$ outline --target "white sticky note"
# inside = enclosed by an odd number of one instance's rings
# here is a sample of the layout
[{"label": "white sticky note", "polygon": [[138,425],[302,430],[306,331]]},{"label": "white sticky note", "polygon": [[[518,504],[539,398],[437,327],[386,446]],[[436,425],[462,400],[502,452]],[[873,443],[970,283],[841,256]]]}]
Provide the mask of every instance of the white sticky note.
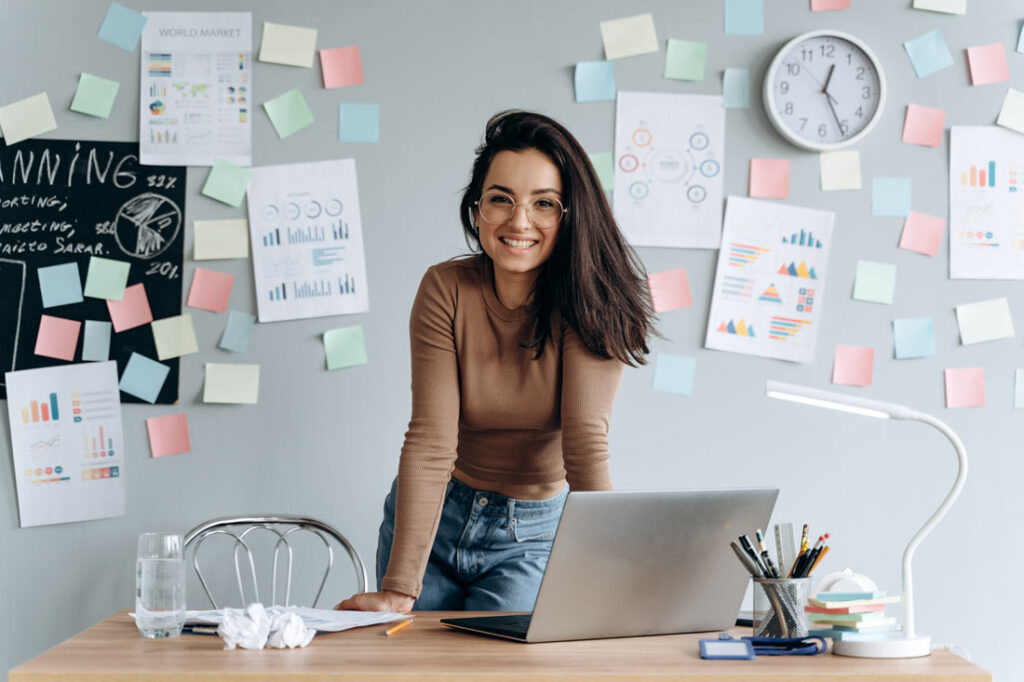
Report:
[{"label": "white sticky note", "polygon": [[258,404],[260,366],[256,364],[240,364],[206,363],[206,373],[203,398],[204,403],[247,404]]},{"label": "white sticky note", "polygon": [[159,361],[198,352],[198,347],[191,317],[188,313],[180,315],[153,321],[151,325]]},{"label": "white sticky note", "polygon": [[619,19],[600,22],[600,29],[605,52],[605,58],[609,60],[657,52],[659,47],[652,14],[644,14]]},{"label": "white sticky note", "polygon": [[1024,369],[1017,369],[1015,375],[1015,391],[1014,408],[1024,408]]},{"label": "white sticky note", "polygon": [[1004,127],[1014,130],[1018,132],[1024,133],[1024,92],[1019,91],[1012,88],[1008,88],[1007,92],[997,119],[997,124]]},{"label": "white sticky note", "polygon": [[1006,297],[967,304],[963,304],[956,307],[956,313],[962,344],[966,345],[981,342],[1013,337],[1015,334],[1007,298]]},{"label": "white sticky note", "polygon": [[913,7],[915,9],[962,15],[966,14],[967,8],[967,0],[914,0]]},{"label": "white sticky note", "polygon": [[0,108],[0,127],[8,147],[21,141],[56,129],[57,126],[47,93],[43,92]]},{"label": "white sticky note", "polygon": [[259,56],[259,61],[307,68],[312,67],[314,61],[317,33],[315,29],[265,22]]},{"label": "white sticky note", "polygon": [[225,220],[194,220],[194,260],[228,259],[247,258],[249,254],[249,234],[248,221],[244,219],[229,219]]},{"label": "white sticky note", "polygon": [[861,178],[859,152],[854,150],[846,151],[824,152],[820,153],[820,167],[821,187],[822,191],[853,190],[861,190]]}]

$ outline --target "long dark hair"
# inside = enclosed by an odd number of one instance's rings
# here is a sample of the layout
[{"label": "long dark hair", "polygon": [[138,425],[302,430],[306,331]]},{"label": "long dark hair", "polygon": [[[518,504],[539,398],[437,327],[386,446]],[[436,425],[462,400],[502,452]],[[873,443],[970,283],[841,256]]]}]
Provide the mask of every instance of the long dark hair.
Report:
[{"label": "long dark hair", "polygon": [[648,351],[647,338],[652,326],[653,311],[643,266],[620,232],[597,176],[583,147],[564,126],[544,115],[511,109],[494,115],[487,124],[483,143],[477,148],[470,181],[464,190],[460,207],[461,220],[468,244],[474,251],[482,250],[474,219],[474,202],[480,198],[484,179],[495,155],[500,152],[535,149],[545,154],[559,169],[562,181],[562,200],[568,211],[562,223],[551,255],[541,268],[533,287],[531,305],[534,318],[532,339],[524,343],[524,347],[536,349],[535,358],[541,357],[551,333],[552,314],[557,311],[579,336],[589,351],[606,358],[615,358],[629,365],[645,364]]}]

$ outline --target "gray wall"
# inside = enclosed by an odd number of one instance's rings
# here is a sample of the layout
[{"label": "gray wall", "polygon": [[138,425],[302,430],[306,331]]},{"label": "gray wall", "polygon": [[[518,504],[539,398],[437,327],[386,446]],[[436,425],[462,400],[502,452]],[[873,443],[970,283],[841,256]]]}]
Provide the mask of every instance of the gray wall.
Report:
[{"label": "gray wall", "polygon": [[[409,413],[407,316],[419,279],[427,266],[465,250],[455,212],[486,117],[504,107],[536,108],[565,122],[591,152],[613,149],[614,103],[575,104],[571,80],[575,62],[603,58],[598,21],[653,11],[663,50],[615,63],[619,89],[718,94],[724,67],[747,67],[757,89],[770,58],[787,38],[828,26],[859,35],[880,55],[891,87],[883,120],[860,146],[864,191],[821,193],[817,155],[794,149],[773,132],[756,96],[750,109],[727,111],[726,193],[745,195],[749,156],[785,157],[792,160],[791,204],[836,211],[836,233],[824,319],[814,364],[799,365],[701,349],[717,252],[644,248],[640,251],[649,271],[687,267],[695,305],[663,315],[654,349],[698,358],[695,395],[686,399],[651,392],[652,366],[626,371],[611,425],[612,473],[618,489],[768,485],[782,488],[774,520],[812,523],[813,532],[832,531],[833,548],[822,571],[849,567],[872,576],[889,592],[899,591],[899,563],[904,544],[944,496],[953,479],[956,459],[941,435],[921,425],[863,419],[769,401],[762,395],[767,377],[826,388],[837,342],[876,348],[875,385],[852,393],[895,401],[938,415],[960,433],[973,459],[962,498],[917,554],[918,628],[938,641],[963,645],[1001,680],[1022,679],[1015,651],[997,645],[992,633],[1021,634],[1020,614],[1006,607],[1020,588],[997,577],[1024,563],[1019,534],[1024,516],[1012,501],[1024,477],[1018,444],[1024,424],[1012,408],[1013,370],[1022,363],[1019,338],[961,348],[952,307],[960,303],[1007,295],[1019,329],[1024,323],[1020,283],[947,280],[947,249],[932,259],[896,248],[902,220],[869,215],[872,176],[911,176],[914,210],[945,216],[948,145],[933,150],[899,143],[905,105],[910,101],[947,109],[947,124],[992,124],[1005,92],[1004,84],[970,88],[962,49],[970,45],[1003,41],[1015,85],[1021,88],[1024,57],[1013,52],[1021,16],[1016,1],[975,0],[966,18],[914,11],[907,0],[857,0],[848,12],[810,13],[807,0],[767,0],[765,36],[723,36],[722,2],[478,2],[312,1],[284,4],[261,0],[129,1],[137,10],[252,10],[256,52],[264,20],[319,28],[319,46],[360,45],[366,84],[327,92],[321,88],[319,70],[255,64],[255,102],[301,86],[317,118],[316,125],[282,142],[261,110],[254,115],[254,165],[353,157],[357,160],[372,311],[366,315],[259,325],[244,359],[216,348],[225,318],[192,308],[201,351],[182,360],[181,401],[178,407],[124,406],[129,513],[124,518],[19,530],[11,465],[0,466],[0,596],[8,614],[0,620],[0,671],[27,659],[132,602],[135,535],[142,530],[187,529],[205,518],[254,510],[275,510],[315,515],[340,526],[372,564],[381,502],[394,473]],[[0,98],[4,104],[47,90],[60,124],[51,137],[136,141],[139,59],[94,38],[109,0],[2,0]],[[205,361],[255,361],[263,366],[259,406],[204,406],[199,399]],[[326,328],[363,323],[371,362],[364,367],[325,372],[320,335]],[[143,419],[183,409],[189,414],[193,453],[151,460]],[[336,142],[337,104],[341,99],[381,104],[381,144],[353,146]],[[897,293],[891,307],[851,301],[853,273],[859,257],[898,264]],[[696,84],[662,79],[666,38],[708,40],[708,77]],[[977,365],[986,367],[988,407],[969,410],[944,409],[942,369]],[[933,316],[939,353],[930,359],[892,360],[891,319]],[[122,82],[114,113],[103,121],[67,112],[82,70]],[[954,55],[954,67],[917,80],[900,43],[934,28],[941,29]],[[188,221],[245,215],[199,195],[206,170],[189,173]],[[249,261],[214,262],[213,267],[237,276],[230,307],[255,312]],[[0,439],[0,457],[10,460],[7,435]],[[349,588],[335,584],[332,600]],[[186,260],[186,284],[195,264]]]}]

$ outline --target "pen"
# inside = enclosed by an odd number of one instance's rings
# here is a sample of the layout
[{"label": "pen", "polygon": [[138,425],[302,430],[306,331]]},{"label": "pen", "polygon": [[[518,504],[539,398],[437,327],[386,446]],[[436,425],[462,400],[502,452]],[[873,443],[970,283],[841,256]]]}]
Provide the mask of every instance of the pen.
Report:
[{"label": "pen", "polygon": [[757,529],[755,534],[759,547],[761,550],[761,557],[764,564],[767,568],[771,577],[777,578],[781,577],[779,573],[771,559],[766,547],[761,529]]},{"label": "pen", "polygon": [[825,540],[830,534],[826,534],[819,537],[813,548],[806,553],[803,561],[797,573],[794,577],[802,578],[806,578],[809,574],[812,565],[815,561],[820,553]]},{"label": "pen", "polygon": [[742,535],[738,538],[741,545],[757,566],[759,571],[763,577],[767,578],[772,576],[764,565],[749,539],[746,535]]},{"label": "pen", "polygon": [[214,625],[185,625],[182,630],[182,634],[212,635],[216,636],[218,632],[218,626]]},{"label": "pen", "polygon": [[390,637],[400,632],[405,629],[411,625],[413,621],[412,619],[408,619],[390,628],[385,631],[386,636]]},{"label": "pen", "polygon": [[803,528],[799,554],[803,554],[808,548],[808,524],[804,524]]},{"label": "pen", "polygon": [[730,545],[744,567],[753,577],[758,578],[763,577],[757,565],[743,549],[733,540]]}]

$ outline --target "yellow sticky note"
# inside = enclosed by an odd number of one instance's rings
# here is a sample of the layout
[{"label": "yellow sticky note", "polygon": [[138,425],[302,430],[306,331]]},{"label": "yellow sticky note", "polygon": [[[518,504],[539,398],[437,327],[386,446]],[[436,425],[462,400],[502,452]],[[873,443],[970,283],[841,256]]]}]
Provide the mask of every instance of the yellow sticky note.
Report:
[{"label": "yellow sticky note", "polygon": [[0,107],[0,129],[3,133],[7,145],[9,146],[21,141],[56,129],[57,125],[48,98],[47,93],[43,92],[28,98]]},{"label": "yellow sticky note", "polygon": [[853,190],[861,190],[861,179],[859,151],[854,150],[848,151],[822,152],[820,156],[820,167],[821,187],[822,191]]},{"label": "yellow sticky note", "polygon": [[151,325],[159,361],[198,352],[198,348],[191,316],[187,314],[180,315],[153,321]]},{"label": "yellow sticky note", "polygon": [[1008,88],[1007,92],[997,119],[997,124],[1004,127],[1014,130],[1018,132],[1024,133],[1024,92],[1019,91],[1012,88]]},{"label": "yellow sticky note", "polygon": [[605,58],[609,60],[655,52],[659,50],[652,14],[644,14],[619,19],[600,22],[600,29],[605,52]]},{"label": "yellow sticky note", "polygon": [[195,220],[194,225],[194,260],[228,259],[247,258],[249,253],[248,221],[244,219],[229,219],[225,220]]},{"label": "yellow sticky note", "polygon": [[317,30],[313,29],[265,22],[259,57],[259,61],[308,68],[312,66],[314,61]]},{"label": "yellow sticky note", "polygon": [[256,364],[242,364],[206,363],[206,374],[203,398],[204,403],[247,404],[258,404],[260,366]]}]

